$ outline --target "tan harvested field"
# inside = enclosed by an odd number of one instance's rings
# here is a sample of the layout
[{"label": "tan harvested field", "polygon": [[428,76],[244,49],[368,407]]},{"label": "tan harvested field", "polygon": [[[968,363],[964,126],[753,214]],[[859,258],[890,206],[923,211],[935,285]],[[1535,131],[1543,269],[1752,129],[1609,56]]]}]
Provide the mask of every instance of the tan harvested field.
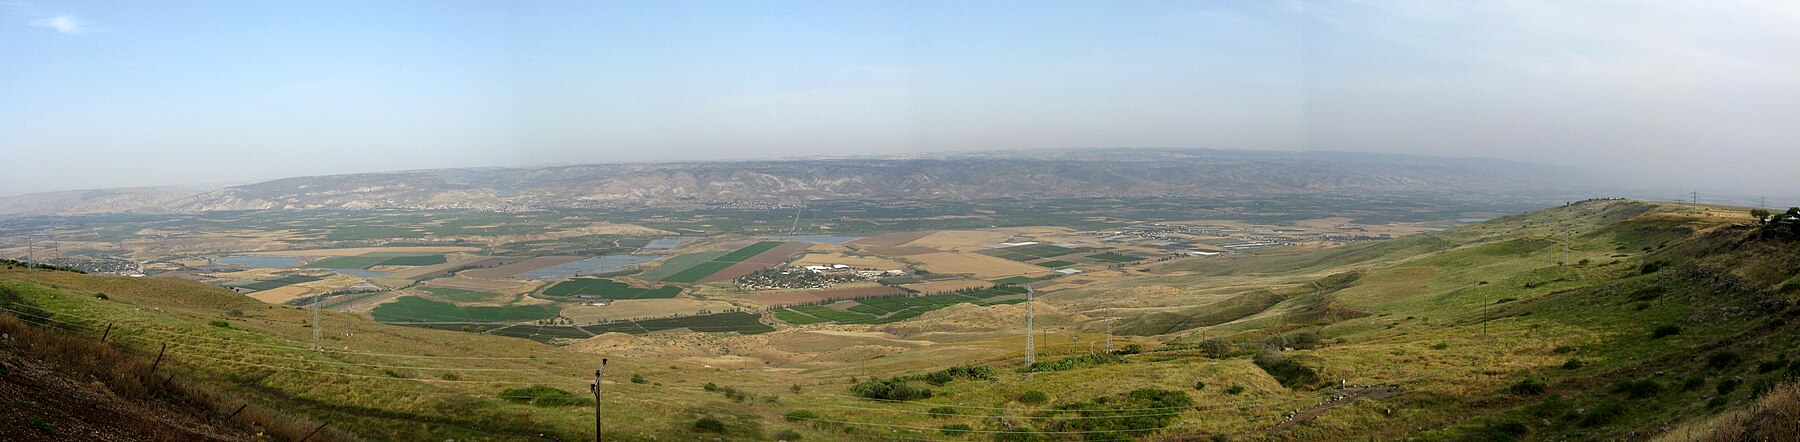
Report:
[{"label": "tan harvested field", "polygon": [[1008,232],[984,230],[948,230],[936,232],[932,234],[905,244],[905,246],[926,247],[942,250],[957,251],[969,251],[988,250],[981,245],[1003,242],[1015,236],[1013,233]]},{"label": "tan harvested field", "polygon": [[941,252],[941,250],[926,247],[908,246],[871,246],[862,248],[866,252],[884,256],[894,256],[901,257]]},{"label": "tan harvested field", "polygon": [[467,290],[484,291],[506,294],[517,294],[530,292],[541,284],[531,281],[479,279],[460,277],[434,279],[429,281],[424,286],[463,289]]},{"label": "tan harvested field", "polygon": [[480,250],[474,247],[452,246],[419,246],[415,247],[380,247],[292,250],[242,253],[248,255],[288,256],[303,257],[321,257],[354,256],[375,252],[428,253],[441,253],[470,252]]},{"label": "tan harvested field", "polygon": [[1040,266],[984,255],[969,253],[960,253],[940,252],[913,256],[908,259],[920,262],[925,269],[935,273],[952,274],[971,274],[984,278],[998,278],[1012,276],[1050,274],[1050,270]]},{"label": "tan harvested field", "polygon": [[888,247],[897,246],[925,237],[935,232],[933,231],[916,231],[914,232],[891,232],[869,237],[862,238],[848,242],[847,244],[861,246],[875,246]]},{"label": "tan harvested field", "polygon": [[[429,266],[407,267],[393,267],[386,277],[413,280],[421,279],[424,275],[441,273],[446,270],[467,265],[482,259],[476,256],[463,254],[455,254],[447,256],[447,263]],[[382,270],[391,266],[381,266],[370,270]]]},{"label": "tan harvested field", "polygon": [[966,280],[952,280],[950,281],[940,281],[912,284],[907,284],[901,285],[901,287],[923,293],[932,293],[951,292],[959,290],[985,288],[995,285],[989,281]]},{"label": "tan harvested field", "polygon": [[528,272],[558,265],[582,260],[587,258],[576,256],[545,256],[541,257],[535,257],[512,263],[489,268],[474,269],[462,272],[462,276],[481,279],[501,279]]},{"label": "tan harvested field", "polygon": [[247,295],[253,298],[271,304],[281,304],[288,301],[302,297],[310,293],[311,289],[299,286],[290,285],[272,289],[254,292]]},{"label": "tan harvested field", "polygon": [[809,248],[811,244],[798,242],[788,242],[767,250],[752,257],[699,280],[700,283],[727,282],[744,275],[763,269],[785,263],[788,258]]},{"label": "tan harvested field", "polygon": [[905,268],[905,264],[891,259],[878,257],[849,255],[837,252],[827,252],[825,253],[809,253],[794,261],[796,265],[821,265],[842,264],[854,267],[868,268],[885,270]]},{"label": "tan harvested field", "polygon": [[375,306],[393,300],[403,295],[399,292],[395,291],[385,291],[376,293],[353,302],[331,307],[329,309],[334,311],[349,312],[358,312],[370,310]]},{"label": "tan harvested field", "polygon": [[811,291],[769,293],[753,295],[750,299],[763,305],[781,305],[813,302],[834,299],[849,299],[880,296],[888,296],[905,294],[905,291],[895,287],[879,286],[871,286],[869,287],[846,288]]},{"label": "tan harvested field", "polygon": [[734,307],[731,303],[720,301],[713,301],[682,298],[666,299],[622,300],[614,301],[606,305],[579,305],[563,308],[562,314],[580,323],[636,318],[650,318],[663,317],[678,314],[693,314],[701,310],[721,311]]}]

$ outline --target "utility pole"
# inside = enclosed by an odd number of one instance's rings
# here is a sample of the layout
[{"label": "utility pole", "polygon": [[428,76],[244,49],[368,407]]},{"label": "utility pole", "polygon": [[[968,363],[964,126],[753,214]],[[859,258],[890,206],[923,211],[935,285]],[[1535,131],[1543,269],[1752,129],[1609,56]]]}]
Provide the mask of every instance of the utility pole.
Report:
[{"label": "utility pole", "polygon": [[1113,345],[1113,316],[1109,305],[1106,309],[1107,321],[1106,319],[1107,333],[1105,344],[1106,351],[1110,353],[1114,350]]},{"label": "utility pole", "polygon": [[1698,204],[1698,194],[1696,190],[1691,193],[1691,203],[1695,214],[1696,213],[1700,213],[1700,208]]},{"label": "utility pole", "polygon": [[323,297],[315,296],[312,303],[312,319],[313,335],[316,341],[322,341],[322,325],[320,321],[321,319],[320,306]]},{"label": "utility pole", "polygon": [[595,398],[595,404],[596,442],[600,442],[603,440],[601,410],[601,394],[602,377],[608,359],[603,358],[600,368],[596,370],[594,383],[590,386]]},{"label": "utility pole", "polygon": [[1035,345],[1033,333],[1034,309],[1034,298],[1035,292],[1030,286],[1026,286],[1027,290],[1027,324],[1025,364],[1029,366],[1035,363]]},{"label": "utility pole", "polygon": [[1570,231],[1565,229],[1563,241],[1564,248],[1564,252],[1562,262],[1563,265],[1568,265],[1570,262],[1569,258],[1570,252]]}]

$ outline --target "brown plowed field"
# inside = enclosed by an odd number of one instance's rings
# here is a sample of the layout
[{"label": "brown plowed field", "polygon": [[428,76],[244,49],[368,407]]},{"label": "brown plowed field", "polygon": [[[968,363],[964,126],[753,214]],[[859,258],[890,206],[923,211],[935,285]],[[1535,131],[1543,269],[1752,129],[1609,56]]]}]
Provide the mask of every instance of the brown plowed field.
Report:
[{"label": "brown plowed field", "polygon": [[784,263],[789,257],[806,250],[812,245],[808,243],[798,242],[787,242],[765,251],[699,280],[700,283],[721,282],[731,281],[737,277],[749,274],[756,271]]}]

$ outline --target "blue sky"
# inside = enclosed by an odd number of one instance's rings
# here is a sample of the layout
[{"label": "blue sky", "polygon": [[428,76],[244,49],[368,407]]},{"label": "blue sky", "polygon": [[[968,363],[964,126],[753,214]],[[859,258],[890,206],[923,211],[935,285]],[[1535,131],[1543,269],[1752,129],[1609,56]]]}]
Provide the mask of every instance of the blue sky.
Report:
[{"label": "blue sky", "polygon": [[1800,13],[1794,2],[230,2],[30,2],[0,2],[0,187],[0,194],[99,187],[213,183],[347,172],[445,167],[876,154],[1015,148],[1138,146],[1360,151],[1491,157],[1579,165],[1642,177],[1645,184],[1741,191],[1800,192],[1793,170],[1800,160]]}]

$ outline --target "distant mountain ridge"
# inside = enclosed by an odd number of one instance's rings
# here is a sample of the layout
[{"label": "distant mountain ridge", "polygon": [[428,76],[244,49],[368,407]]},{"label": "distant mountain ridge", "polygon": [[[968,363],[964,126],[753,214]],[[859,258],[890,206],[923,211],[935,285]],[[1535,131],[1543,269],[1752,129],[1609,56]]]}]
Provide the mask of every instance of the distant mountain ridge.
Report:
[{"label": "distant mountain ridge", "polygon": [[0,216],[19,215],[73,215],[167,210],[191,197],[195,193],[172,187],[141,187],[137,188],[124,188],[37,193],[0,198]]},{"label": "distant mountain ridge", "polygon": [[[1498,160],[1353,153],[1123,148],[1115,149],[1058,149],[918,155],[900,157],[577,165],[522,168],[475,168],[422,170],[289,178],[228,187],[172,200],[166,195],[147,196],[143,204],[93,204],[79,207],[86,213],[105,208],[142,212],[169,211],[347,209],[405,208],[418,209],[473,209],[560,208],[753,200],[779,202],[821,198],[924,198],[951,199],[1134,196],[1262,196],[1314,193],[1468,193],[1501,194],[1582,187],[1575,172],[1546,165]],[[56,211],[63,205],[20,206]]]}]

